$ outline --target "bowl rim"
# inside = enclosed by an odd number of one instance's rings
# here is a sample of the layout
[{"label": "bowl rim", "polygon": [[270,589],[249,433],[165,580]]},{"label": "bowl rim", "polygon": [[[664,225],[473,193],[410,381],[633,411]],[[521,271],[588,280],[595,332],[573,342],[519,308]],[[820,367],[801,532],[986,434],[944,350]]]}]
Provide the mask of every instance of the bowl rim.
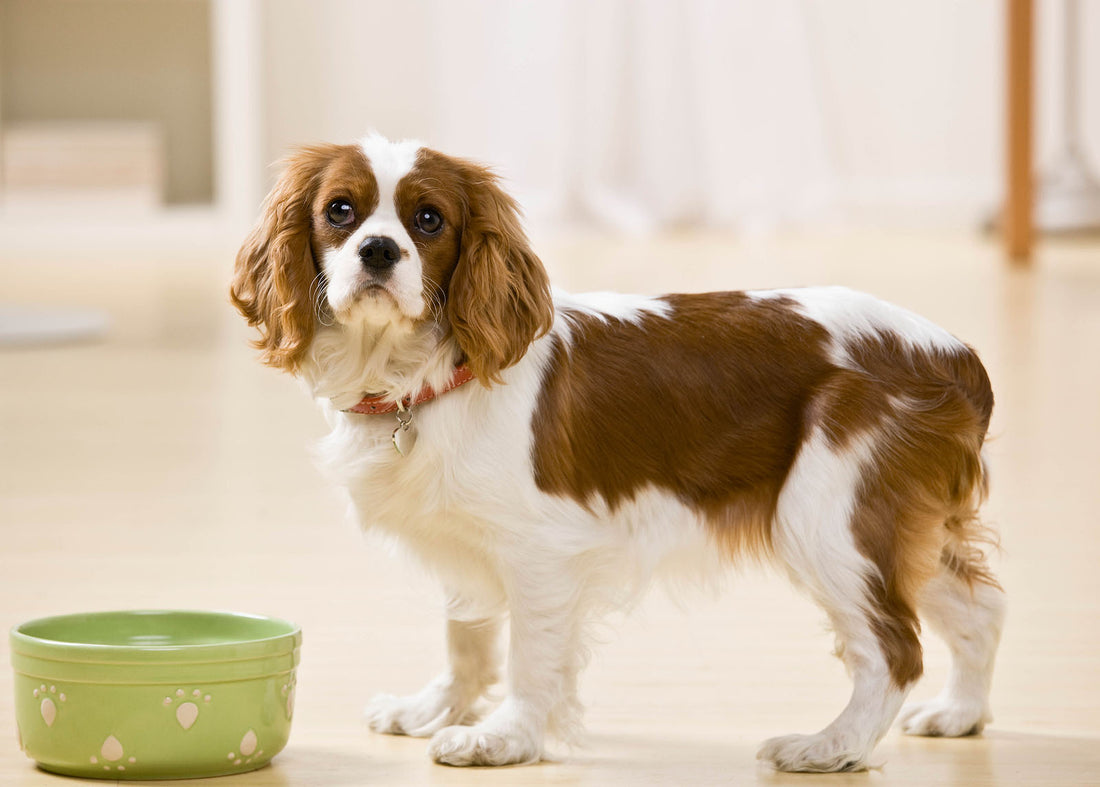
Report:
[{"label": "bowl rim", "polygon": [[[290,653],[298,649],[301,643],[301,629],[299,625],[283,618],[224,610],[168,609],[124,609],[87,611],[40,617],[17,624],[9,630],[9,639],[12,654],[57,661],[91,661],[103,663],[157,663],[182,662],[191,663],[237,661]],[[26,633],[25,629],[38,625],[55,623],[71,619],[129,615],[140,616],[202,616],[273,623],[282,628],[282,632],[270,636],[241,638],[212,643],[182,643],[162,645],[77,642],[50,639]]]}]

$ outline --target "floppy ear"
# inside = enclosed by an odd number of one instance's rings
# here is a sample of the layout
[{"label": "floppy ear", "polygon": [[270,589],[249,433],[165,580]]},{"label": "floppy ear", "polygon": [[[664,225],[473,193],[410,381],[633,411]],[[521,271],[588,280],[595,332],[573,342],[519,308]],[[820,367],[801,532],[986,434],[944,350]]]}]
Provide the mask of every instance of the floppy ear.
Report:
[{"label": "floppy ear", "polygon": [[500,371],[517,362],[536,338],[549,330],[554,318],[548,279],[541,262],[531,249],[521,225],[515,201],[500,188],[494,175],[486,168],[460,161],[465,183],[466,213],[458,262],[450,282],[447,303],[448,315],[454,336],[467,357],[467,365],[483,385],[500,382]]},{"label": "floppy ear", "polygon": [[237,254],[230,294],[231,300],[252,326],[259,327],[260,337],[252,343],[260,351],[263,363],[291,372],[295,372],[314,335],[315,321],[312,287],[318,273],[310,247],[312,202],[318,177],[335,153],[337,146],[318,146],[301,149],[288,160],[286,168],[263,204],[260,218]]}]

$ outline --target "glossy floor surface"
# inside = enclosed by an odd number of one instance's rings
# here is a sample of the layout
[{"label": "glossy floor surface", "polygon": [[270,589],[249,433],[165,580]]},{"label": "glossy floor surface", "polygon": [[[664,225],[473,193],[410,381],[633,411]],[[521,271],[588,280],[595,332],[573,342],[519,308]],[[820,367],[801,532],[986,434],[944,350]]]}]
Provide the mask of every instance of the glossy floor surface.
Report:
[{"label": "glossy floor surface", "polygon": [[[161,246],[48,254],[30,247],[0,250],[0,301],[11,305],[105,309],[112,324],[102,340],[50,347],[0,349],[0,627],[45,614],[112,608],[220,608],[272,614],[301,622],[305,638],[292,740],[269,768],[223,781],[235,785],[659,784],[1100,785],[1100,242],[1047,243],[1030,271],[1008,269],[993,243],[967,236],[835,233],[768,241],[693,235],[622,241],[577,237],[540,245],[557,283],[571,290],[610,289],[649,292],[818,284],[850,284],[919,311],[977,347],[989,368],[998,399],[989,451],[995,477],[986,515],[1002,532],[1003,550],[994,562],[1009,593],[1009,616],[993,691],[994,724],[979,739],[914,739],[892,731],[875,752],[880,766],[866,773],[819,777],[773,773],[755,763],[755,749],[767,736],[816,730],[833,718],[847,699],[849,684],[818,610],[777,575],[751,568],[732,574],[721,592],[651,593],[633,614],[611,620],[582,683],[588,727],[587,745],[534,767],[463,771],[430,764],[422,740],[375,735],[361,721],[361,708],[375,692],[412,692],[442,667],[441,602],[432,579],[346,522],[339,496],[312,467],[307,449],[324,430],[319,414],[292,380],[258,365],[246,343],[248,333],[224,296],[232,245],[187,252]],[[0,784],[16,787],[62,783],[25,759],[16,742],[7,642],[0,647]],[[928,637],[925,676],[913,696],[934,695],[946,676],[946,649]]]}]

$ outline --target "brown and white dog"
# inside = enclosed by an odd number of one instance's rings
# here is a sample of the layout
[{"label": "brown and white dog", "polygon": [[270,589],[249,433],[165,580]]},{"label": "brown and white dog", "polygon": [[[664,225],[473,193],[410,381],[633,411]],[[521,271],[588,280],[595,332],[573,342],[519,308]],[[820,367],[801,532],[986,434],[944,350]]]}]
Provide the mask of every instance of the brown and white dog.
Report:
[{"label": "brown and white dog", "polygon": [[[237,260],[231,299],[259,333],[263,361],[302,378],[332,425],[318,452],[330,474],[346,488],[358,520],[401,539],[440,577],[447,591],[448,670],[412,697],[379,696],[367,708],[370,725],[379,732],[429,736],[431,757],[453,765],[496,765],[537,761],[549,732],[569,740],[580,731],[577,679],[585,661],[587,625],[596,613],[635,594],[672,563],[699,572],[752,555],[772,560],[825,609],[855,686],[849,703],[835,720],[816,734],[778,737],[765,743],[758,756],[785,771],[861,770],[923,670],[918,615],[946,639],[954,659],[948,685],[936,699],[902,710],[902,728],[912,734],[958,736],[979,732],[990,719],[988,699],[1004,599],[984,560],[976,512],[986,485],[981,451],[994,401],[987,376],[973,350],[915,314],[845,288],[819,288],[646,297],[604,293],[572,296],[553,290],[521,227],[516,206],[488,169],[409,142],[392,142],[372,133],[356,144],[306,147],[291,158]],[[472,708],[499,677],[495,643],[505,617],[511,620],[507,696],[484,720],[475,721]]]}]

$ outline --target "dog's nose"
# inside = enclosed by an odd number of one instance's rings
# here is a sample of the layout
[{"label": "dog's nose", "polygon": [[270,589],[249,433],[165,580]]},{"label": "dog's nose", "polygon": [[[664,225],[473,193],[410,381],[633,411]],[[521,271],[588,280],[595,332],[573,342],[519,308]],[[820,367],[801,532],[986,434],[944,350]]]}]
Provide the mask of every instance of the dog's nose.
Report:
[{"label": "dog's nose", "polygon": [[401,251],[398,245],[392,238],[383,236],[373,236],[365,239],[359,247],[359,255],[363,264],[368,268],[380,271],[393,267],[401,258]]}]

